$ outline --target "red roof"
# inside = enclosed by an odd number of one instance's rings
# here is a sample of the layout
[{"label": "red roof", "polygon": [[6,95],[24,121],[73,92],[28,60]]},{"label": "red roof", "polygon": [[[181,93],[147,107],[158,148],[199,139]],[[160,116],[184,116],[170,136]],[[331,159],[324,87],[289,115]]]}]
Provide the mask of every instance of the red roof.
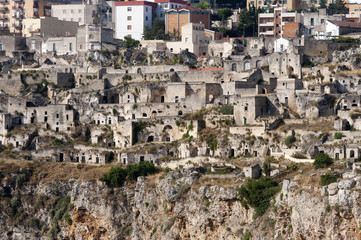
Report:
[{"label": "red roof", "polygon": [[361,23],[357,22],[340,21],[338,21],[328,20],[328,21],[337,26],[349,28],[361,28]]},{"label": "red roof", "polygon": [[156,0],[153,2],[158,3],[176,3],[180,4],[187,5],[187,2],[182,0]]},{"label": "red roof", "polygon": [[157,8],[157,4],[152,2],[144,1],[124,1],[120,2],[115,2],[115,6],[128,6],[141,5],[145,5],[150,6],[156,8]]}]

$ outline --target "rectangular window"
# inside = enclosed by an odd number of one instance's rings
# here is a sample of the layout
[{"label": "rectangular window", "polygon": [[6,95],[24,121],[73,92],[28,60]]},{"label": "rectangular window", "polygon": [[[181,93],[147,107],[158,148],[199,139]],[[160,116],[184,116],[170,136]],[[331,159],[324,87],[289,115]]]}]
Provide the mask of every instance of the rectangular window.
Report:
[{"label": "rectangular window", "polygon": [[129,15],[127,18],[128,21],[131,21],[132,19],[131,15],[130,17]]},{"label": "rectangular window", "polygon": [[66,14],[66,10],[63,10],[63,14]]},{"label": "rectangular window", "polygon": [[72,43],[69,43],[69,51],[72,51]]},{"label": "rectangular window", "polygon": [[71,10],[72,15],[74,12],[74,10]]},{"label": "rectangular window", "polygon": [[133,11],[132,10],[132,7],[128,7],[127,10],[129,12]]},{"label": "rectangular window", "polygon": [[127,30],[131,30],[132,28],[131,24],[130,26],[129,24],[127,27]]},{"label": "rectangular window", "polygon": [[146,16],[146,21],[148,21],[148,16]]},{"label": "rectangular window", "polygon": [[78,13],[81,13],[83,11],[80,9],[79,8]]},{"label": "rectangular window", "polygon": [[59,118],[59,114],[56,114],[56,118]]},{"label": "rectangular window", "polygon": [[148,12],[148,7],[146,7],[146,12]]},{"label": "rectangular window", "polygon": [[311,26],[314,26],[314,18],[311,18]]}]

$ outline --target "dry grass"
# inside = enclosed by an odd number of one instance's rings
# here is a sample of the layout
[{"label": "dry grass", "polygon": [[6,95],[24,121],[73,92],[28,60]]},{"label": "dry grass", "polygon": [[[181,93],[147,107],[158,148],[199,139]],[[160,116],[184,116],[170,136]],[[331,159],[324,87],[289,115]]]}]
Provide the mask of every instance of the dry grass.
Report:
[{"label": "dry grass", "polygon": [[345,71],[341,71],[336,73],[336,75],[340,76],[344,76],[353,75],[361,76],[361,70],[359,69],[352,69],[354,70]]},{"label": "dry grass", "polygon": [[109,171],[111,165],[104,165],[100,166],[90,165],[79,165],[78,168],[78,164],[68,163],[42,162],[24,161],[18,161],[9,160],[0,163],[0,172],[11,173],[16,173],[20,171],[20,169],[25,169],[32,170],[33,173],[29,181],[30,184],[35,184],[41,182],[45,183],[49,183],[53,181],[68,181],[73,178],[85,181],[94,181],[99,180],[103,177],[105,173]]},{"label": "dry grass", "polygon": [[326,121],[328,122],[323,122],[312,124],[289,124],[280,126],[279,130],[283,131],[287,130],[298,129],[304,130],[317,132],[318,131],[324,132],[328,132],[333,130],[333,122],[331,121]]}]

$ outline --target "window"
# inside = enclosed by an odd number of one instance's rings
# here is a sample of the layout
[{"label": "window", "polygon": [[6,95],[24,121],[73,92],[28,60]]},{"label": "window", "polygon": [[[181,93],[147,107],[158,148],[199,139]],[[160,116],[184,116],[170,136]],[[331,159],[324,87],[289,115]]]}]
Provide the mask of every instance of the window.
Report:
[{"label": "window", "polygon": [[128,21],[131,21],[132,19],[131,15],[130,17],[129,15],[127,18]]},{"label": "window", "polygon": [[63,10],[63,14],[66,14],[66,10]]},{"label": "window", "polygon": [[82,19],[80,18],[78,18],[78,22],[82,22]]},{"label": "window", "polygon": [[146,7],[146,12],[148,12],[148,7]]},{"label": "window", "polygon": [[69,43],[69,51],[72,51],[72,43]]},{"label": "window", "polygon": [[72,15],[74,12],[74,10],[71,10]]},{"label": "window", "polygon": [[56,118],[59,118],[59,114],[56,114]]},{"label": "window", "polygon": [[131,24],[130,26],[129,24],[127,27],[127,30],[131,30],[132,28]]},{"label": "window", "polygon": [[132,7],[128,7],[127,10],[129,12],[133,11],[132,10]]},{"label": "window", "polygon": [[81,13],[83,11],[80,9],[79,8],[78,13]]},{"label": "window", "polygon": [[310,22],[311,26],[314,26],[314,18],[311,18],[311,24]]},{"label": "window", "polygon": [[92,34],[89,34],[89,39],[92,39],[93,38]]}]

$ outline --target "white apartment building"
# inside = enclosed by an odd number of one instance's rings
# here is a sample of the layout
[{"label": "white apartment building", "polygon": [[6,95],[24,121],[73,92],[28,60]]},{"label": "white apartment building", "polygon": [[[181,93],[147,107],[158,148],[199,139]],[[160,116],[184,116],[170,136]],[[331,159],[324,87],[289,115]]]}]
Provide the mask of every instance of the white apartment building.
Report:
[{"label": "white apartment building", "polygon": [[89,25],[94,23],[94,21],[97,16],[97,6],[95,5],[79,4],[67,4],[65,5],[52,5],[51,8],[51,16],[54,17],[58,18],[60,20],[67,21],[71,21],[78,22],[80,26],[81,25],[89,24]]},{"label": "white apartment building", "polygon": [[115,12],[116,16],[115,27],[115,38],[120,39],[124,39],[125,36],[129,36],[137,40],[141,40],[143,36],[145,27],[146,26],[152,27],[152,18],[155,17],[157,7],[156,3],[144,1],[128,1],[126,2],[115,2]]}]

